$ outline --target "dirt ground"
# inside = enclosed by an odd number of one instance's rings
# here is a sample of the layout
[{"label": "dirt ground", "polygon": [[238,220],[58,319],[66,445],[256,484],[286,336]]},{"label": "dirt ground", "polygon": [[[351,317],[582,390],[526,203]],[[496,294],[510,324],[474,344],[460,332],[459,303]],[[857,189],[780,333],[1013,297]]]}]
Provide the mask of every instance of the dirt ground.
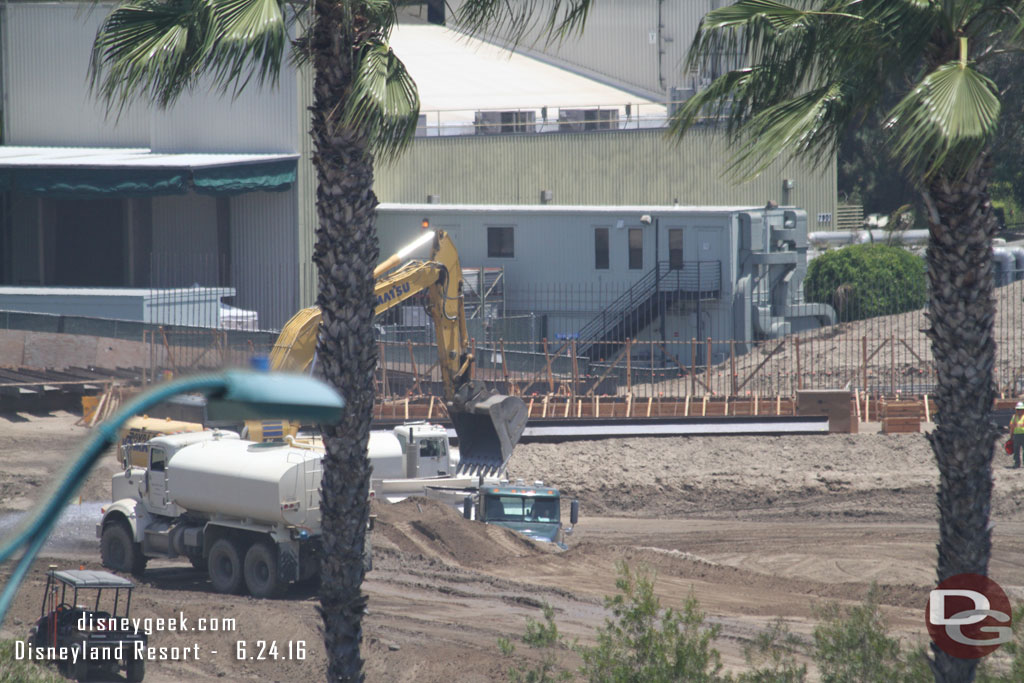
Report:
[{"label": "dirt ground", "polygon": [[[664,604],[679,606],[692,591],[711,621],[723,627],[717,645],[729,669],[743,668],[742,647],[779,616],[805,639],[813,629],[815,608],[828,601],[860,601],[874,581],[893,631],[912,643],[925,639],[923,612],[934,572],[936,471],[924,436],[864,434],[760,438],[742,437],[633,439],[519,446],[511,461],[512,476],[549,481],[581,501],[582,517],[564,553],[554,553],[507,530],[464,521],[455,511],[421,499],[377,508],[378,523],[373,535],[375,567],[364,584],[370,609],[363,622],[365,667],[370,681],[493,681],[509,666],[498,653],[497,638],[521,635],[527,618],[541,619],[541,605],[549,603],[565,635],[586,641],[607,616],[601,598],[613,593],[618,561],[656,571],[656,588]],[[315,594],[294,590],[278,601],[215,594],[204,576],[183,562],[153,561],[133,599],[135,617],[186,617],[189,631],[160,630],[150,637],[154,646],[189,650],[190,660],[149,661],[146,680],[156,683],[184,680],[321,680],[324,667]],[[0,415],[0,518],[1,537],[15,515],[36,500],[90,434],[68,413]],[[100,567],[95,528],[117,462],[107,456],[69,509],[66,520],[24,584],[0,632],[0,638],[23,637],[38,614],[46,565]],[[1017,601],[1024,597],[1024,470],[1006,470],[1007,456],[998,455],[995,468],[993,577]],[[203,617],[222,630],[194,631]],[[575,665],[574,654],[563,653],[564,664]]]}]

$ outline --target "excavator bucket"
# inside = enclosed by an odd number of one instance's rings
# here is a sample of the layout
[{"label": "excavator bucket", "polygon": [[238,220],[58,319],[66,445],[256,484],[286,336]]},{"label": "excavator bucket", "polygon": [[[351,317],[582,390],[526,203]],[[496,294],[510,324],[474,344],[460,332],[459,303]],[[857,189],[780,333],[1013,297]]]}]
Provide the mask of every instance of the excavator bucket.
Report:
[{"label": "excavator bucket", "polygon": [[455,399],[449,409],[449,415],[459,440],[460,461],[458,473],[473,475],[495,475],[504,471],[507,461],[525,429],[527,418],[526,406],[520,398],[498,394],[483,387],[482,383],[472,381],[456,392]]}]

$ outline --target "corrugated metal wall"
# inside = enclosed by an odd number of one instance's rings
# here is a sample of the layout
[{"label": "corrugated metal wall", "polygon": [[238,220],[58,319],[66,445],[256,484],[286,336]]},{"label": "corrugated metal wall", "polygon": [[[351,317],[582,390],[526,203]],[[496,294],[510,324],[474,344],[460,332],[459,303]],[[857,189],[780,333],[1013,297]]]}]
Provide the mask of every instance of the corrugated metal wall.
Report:
[{"label": "corrugated metal wall", "polygon": [[232,305],[259,312],[260,329],[278,328],[294,314],[298,307],[296,284],[298,277],[298,257],[295,238],[297,227],[297,192],[294,186],[287,191],[278,193],[257,192],[239,195],[230,200],[232,281],[240,293]]},{"label": "corrugated metal wall", "polygon": [[107,116],[106,107],[96,102],[89,90],[88,68],[93,38],[110,6],[79,3],[19,3],[6,5],[3,85],[6,92],[5,144],[28,145],[147,147],[163,152],[200,152],[295,153],[306,127],[299,127],[295,105],[297,84],[294,70],[284,67],[277,87],[251,85],[236,98],[205,87],[185,95],[168,112],[134,104],[119,116]]},{"label": "corrugated metal wall", "polygon": [[313,148],[312,139],[308,132],[310,125],[309,109],[313,103],[313,70],[311,64],[306,63],[299,68],[297,78],[297,119],[300,123],[299,150],[301,155],[297,165],[297,198],[298,216],[297,247],[299,269],[298,292],[299,299],[298,307],[308,307],[315,303],[317,291],[316,273],[312,263],[312,255],[318,221],[316,205],[317,178],[313,165]]},{"label": "corrugated metal wall", "polygon": [[218,240],[216,200],[210,196],[190,194],[181,196],[154,197],[152,201],[153,211],[153,224],[150,285],[155,288],[190,286],[195,283],[204,286],[218,286]]},{"label": "corrugated metal wall", "polygon": [[6,94],[4,117],[4,139],[6,144],[31,145],[146,147],[149,139],[149,114],[145,107],[134,106],[119,117],[107,116],[105,107],[95,102],[89,92],[88,67],[92,41],[105,13],[104,6],[91,7],[80,3],[20,4],[4,4],[4,26],[3,83]]},{"label": "corrugated metal wall", "polygon": [[[519,46],[522,51],[541,55],[579,68],[617,83],[635,88],[655,97],[667,94],[670,87],[689,87],[692,78],[685,74],[682,65],[701,18],[709,11],[723,3],[715,0],[602,0],[593,4],[588,16],[584,33],[546,45],[544,38],[533,35]],[[456,10],[463,4],[462,0],[449,2]],[[540,16],[546,11],[546,7],[536,12]]]},{"label": "corrugated metal wall", "polygon": [[[634,205],[639,204],[671,205],[676,199],[680,205],[764,205],[770,200],[804,208],[808,211],[809,230],[831,230],[832,222],[818,222],[818,214],[831,221],[836,204],[836,172],[834,160],[819,170],[795,163],[785,166],[778,160],[754,180],[736,185],[725,174],[729,151],[722,135],[710,129],[697,129],[677,146],[664,139],[662,130],[557,134],[419,138],[398,165],[377,168],[375,191],[382,202],[420,203],[433,193],[444,203],[469,204],[539,204],[541,190],[552,190],[552,204]],[[782,179],[793,179],[794,187],[785,202]]]}]

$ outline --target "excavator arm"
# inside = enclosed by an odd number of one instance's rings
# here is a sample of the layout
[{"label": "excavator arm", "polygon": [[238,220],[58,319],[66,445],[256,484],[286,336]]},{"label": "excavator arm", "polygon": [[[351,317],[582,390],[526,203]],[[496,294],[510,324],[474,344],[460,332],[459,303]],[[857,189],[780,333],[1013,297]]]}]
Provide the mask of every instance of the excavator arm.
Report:
[{"label": "excavator arm", "polygon": [[[494,474],[502,471],[526,424],[526,408],[521,399],[499,394],[486,388],[482,381],[472,379],[473,358],[466,326],[462,272],[456,248],[446,232],[438,231],[432,235],[432,252],[429,259],[403,262],[405,255],[431,238],[428,233],[375,268],[375,315],[379,315],[423,291],[427,291],[426,309],[435,326],[439,365],[446,405],[460,444],[460,472],[471,474]],[[271,369],[309,372],[313,363],[321,312],[315,307],[301,310],[286,324],[274,345],[270,360]]]}]

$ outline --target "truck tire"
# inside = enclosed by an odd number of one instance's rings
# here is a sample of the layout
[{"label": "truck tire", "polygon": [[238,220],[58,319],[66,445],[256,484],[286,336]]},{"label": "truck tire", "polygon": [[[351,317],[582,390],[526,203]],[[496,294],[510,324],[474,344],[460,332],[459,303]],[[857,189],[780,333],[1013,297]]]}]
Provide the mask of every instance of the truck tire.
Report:
[{"label": "truck tire", "polygon": [[145,673],[145,660],[140,658],[138,659],[129,659],[126,664],[125,674],[126,680],[130,683],[140,683],[143,681]]},{"label": "truck tire", "polygon": [[101,539],[101,562],[103,566],[114,570],[141,576],[145,569],[147,559],[142,553],[139,545],[133,541],[130,528],[125,522],[117,521],[106,525],[103,529]]},{"label": "truck tire", "polygon": [[244,563],[244,571],[245,583],[251,595],[258,598],[271,598],[278,597],[283,591],[285,584],[280,579],[276,548],[265,542],[261,541],[253,544],[246,553]]},{"label": "truck tire", "polygon": [[243,585],[243,566],[241,554],[237,544],[228,538],[220,538],[211,546],[208,558],[207,569],[213,586],[216,591],[222,593],[236,594],[241,592]]}]

